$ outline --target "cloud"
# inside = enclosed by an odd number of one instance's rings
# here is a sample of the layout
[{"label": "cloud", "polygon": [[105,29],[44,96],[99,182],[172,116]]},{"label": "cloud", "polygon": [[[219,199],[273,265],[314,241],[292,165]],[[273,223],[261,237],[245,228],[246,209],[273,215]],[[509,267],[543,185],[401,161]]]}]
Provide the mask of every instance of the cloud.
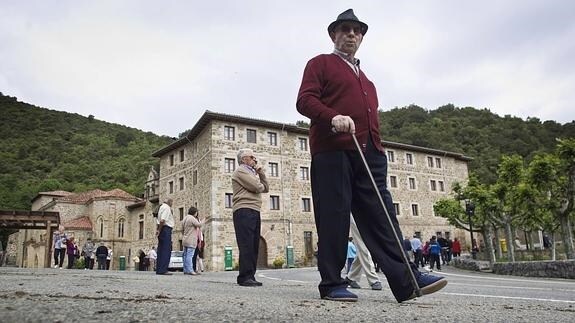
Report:
[{"label": "cloud", "polygon": [[[350,4],[344,1],[289,2],[229,1],[215,3],[180,1],[113,1],[3,2],[0,6],[0,91],[39,106],[94,116],[99,119],[172,136],[192,127],[206,109],[289,123],[305,119],[295,111],[295,101],[304,66],[312,56],[332,51],[332,45],[326,30],[328,24]],[[447,103],[489,109],[501,115],[509,114],[525,118],[529,116],[566,122],[573,121],[574,117],[570,103],[575,101],[575,61],[575,5],[568,1],[513,1],[472,3],[450,0],[439,3],[420,2],[367,1],[353,6],[358,17],[369,24],[369,30],[358,54],[365,72],[377,85],[382,109],[417,104],[431,110]]]}]

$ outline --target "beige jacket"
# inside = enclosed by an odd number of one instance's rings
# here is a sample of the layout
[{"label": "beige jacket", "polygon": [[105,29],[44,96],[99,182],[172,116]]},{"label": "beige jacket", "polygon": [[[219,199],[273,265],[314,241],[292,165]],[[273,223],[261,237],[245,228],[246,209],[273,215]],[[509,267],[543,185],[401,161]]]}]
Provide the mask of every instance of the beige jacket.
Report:
[{"label": "beige jacket", "polygon": [[247,208],[260,211],[262,203],[261,197],[261,193],[265,193],[269,192],[269,185],[266,176],[262,171],[259,175],[252,172],[244,165],[240,165],[234,172],[232,176],[233,200],[232,198],[233,206],[233,212],[241,208]]},{"label": "beige jacket", "polygon": [[187,214],[182,221],[182,233],[183,231],[182,243],[184,247],[193,248],[197,246],[198,235],[198,231],[199,231],[202,225],[198,219],[194,215]]}]

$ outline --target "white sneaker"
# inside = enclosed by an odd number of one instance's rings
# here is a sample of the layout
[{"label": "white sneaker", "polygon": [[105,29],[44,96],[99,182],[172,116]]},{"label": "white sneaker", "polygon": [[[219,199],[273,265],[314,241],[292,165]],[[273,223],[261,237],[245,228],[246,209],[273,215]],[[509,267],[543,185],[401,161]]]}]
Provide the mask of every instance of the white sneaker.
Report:
[{"label": "white sneaker", "polygon": [[54,267],[54,269],[58,268],[58,265],[54,265],[53,269]]}]

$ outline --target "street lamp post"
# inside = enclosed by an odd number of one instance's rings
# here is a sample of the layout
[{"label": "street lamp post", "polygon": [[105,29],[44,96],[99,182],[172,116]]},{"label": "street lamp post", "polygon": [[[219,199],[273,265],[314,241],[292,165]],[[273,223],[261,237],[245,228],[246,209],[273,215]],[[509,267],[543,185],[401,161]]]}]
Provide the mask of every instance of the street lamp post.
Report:
[{"label": "street lamp post", "polygon": [[467,200],[466,201],[466,214],[468,215],[469,225],[471,240],[471,254],[473,259],[476,259],[476,250],[475,241],[473,236],[472,219],[472,215],[474,214],[475,206],[471,201]]}]

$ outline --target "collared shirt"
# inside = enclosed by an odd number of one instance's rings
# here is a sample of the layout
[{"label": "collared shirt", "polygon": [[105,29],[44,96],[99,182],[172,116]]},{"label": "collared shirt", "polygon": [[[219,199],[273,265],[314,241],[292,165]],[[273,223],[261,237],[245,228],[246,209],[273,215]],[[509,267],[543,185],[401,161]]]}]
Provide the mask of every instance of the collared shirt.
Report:
[{"label": "collared shirt", "polygon": [[348,53],[346,53],[335,48],[333,53],[340,57],[341,58],[350,66],[357,76],[359,76],[359,70],[360,60],[354,57],[355,58],[350,58]]},{"label": "collared shirt", "polygon": [[410,240],[412,248],[413,251],[417,250],[422,249],[422,243],[420,239],[416,237],[415,237]]},{"label": "collared shirt", "polygon": [[175,222],[171,208],[168,204],[164,203],[163,203],[160,207],[157,220],[160,221],[164,220],[165,221],[165,225],[170,227],[173,228],[175,224]]}]

